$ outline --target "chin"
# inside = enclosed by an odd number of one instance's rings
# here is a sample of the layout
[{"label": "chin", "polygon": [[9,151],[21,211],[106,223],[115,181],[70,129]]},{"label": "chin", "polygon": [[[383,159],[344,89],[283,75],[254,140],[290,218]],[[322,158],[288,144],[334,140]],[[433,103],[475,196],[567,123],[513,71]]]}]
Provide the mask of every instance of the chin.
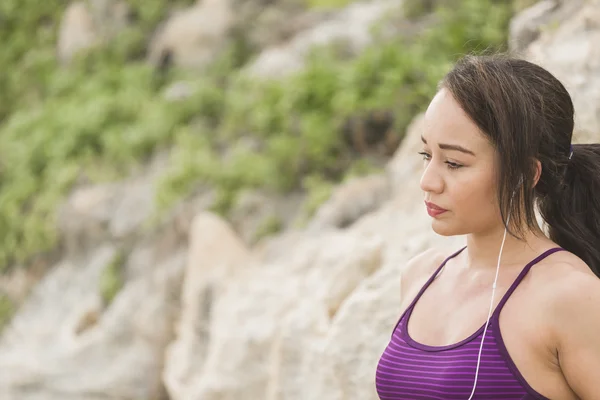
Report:
[{"label": "chin", "polygon": [[453,236],[463,235],[467,233],[464,229],[460,229],[460,227],[454,226],[452,224],[448,224],[447,221],[442,221],[434,219],[431,225],[432,229],[435,233],[439,235],[448,237]]}]

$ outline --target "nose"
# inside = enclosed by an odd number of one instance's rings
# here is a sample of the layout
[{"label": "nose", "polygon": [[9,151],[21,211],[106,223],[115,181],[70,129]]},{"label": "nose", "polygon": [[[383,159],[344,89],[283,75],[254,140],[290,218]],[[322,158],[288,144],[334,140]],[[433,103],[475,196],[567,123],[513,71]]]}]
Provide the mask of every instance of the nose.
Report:
[{"label": "nose", "polygon": [[433,162],[429,161],[426,165],[425,169],[421,177],[420,183],[420,187],[424,192],[429,193],[433,193],[438,194],[443,191],[444,184],[443,179],[441,175]]}]

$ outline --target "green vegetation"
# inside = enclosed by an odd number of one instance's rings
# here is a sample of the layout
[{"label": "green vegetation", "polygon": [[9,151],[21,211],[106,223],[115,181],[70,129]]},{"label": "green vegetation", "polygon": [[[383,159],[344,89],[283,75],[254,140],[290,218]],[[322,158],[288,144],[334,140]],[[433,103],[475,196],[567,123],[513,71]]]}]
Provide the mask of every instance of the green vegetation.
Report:
[{"label": "green vegetation", "polygon": [[[303,215],[308,216],[312,215],[316,212],[320,205],[330,198],[334,188],[334,184],[332,182],[325,180],[320,175],[313,175],[306,177],[303,183],[309,195],[303,205]],[[297,222],[299,226],[305,225],[307,217]]]},{"label": "green vegetation", "polygon": [[109,306],[114,298],[124,285],[124,266],[126,259],[125,252],[121,250],[116,252],[112,259],[102,272],[99,283],[100,285],[100,292],[103,303],[105,307]]},{"label": "green vegetation", "polygon": [[[402,5],[404,13],[404,16],[410,19],[413,19],[421,17],[433,11],[436,6],[444,0],[404,0]],[[452,0],[455,2],[458,0]]]},{"label": "green vegetation", "polygon": [[257,229],[255,235],[253,239],[256,242],[265,237],[276,233],[280,231],[283,227],[283,223],[280,218],[274,215],[265,218],[261,223]]},{"label": "green vegetation", "polygon": [[13,316],[15,312],[15,305],[9,297],[4,294],[0,292],[0,333],[3,329],[9,323]]},{"label": "green vegetation", "polygon": [[236,70],[251,56],[241,36],[202,78],[193,77],[193,86],[199,88],[192,97],[171,104],[161,97],[166,84],[182,75],[176,72],[160,79],[141,59],[145,53],[145,39],[165,14],[167,2],[159,0],[131,1],[139,20],[106,47],[91,51],[68,69],[58,67],[54,58],[57,24],[67,1],[5,0],[0,6],[0,37],[5,46],[0,56],[4,69],[0,81],[0,271],[12,263],[25,261],[32,255],[56,246],[55,208],[75,182],[118,178],[160,149],[171,149],[174,162],[157,189],[158,200],[163,210],[201,184],[213,185],[220,193],[214,209],[226,214],[241,188],[260,187],[284,191],[301,187],[317,187],[320,194],[310,197],[323,199],[323,188],[344,178],[348,170],[357,171],[337,129],[346,116],[369,109],[392,108],[396,114],[397,132],[402,132],[414,115],[426,105],[442,75],[461,54],[504,47],[511,5],[491,0],[457,0],[457,6],[435,10],[439,21],[434,28],[406,44],[402,40],[380,41],[354,61],[344,60],[329,49],[316,50],[304,70],[282,82],[250,80]]},{"label": "green vegetation", "polygon": [[513,8],[515,12],[522,11],[522,10],[532,6],[540,0],[514,0],[513,4]]},{"label": "green vegetation", "polygon": [[[220,122],[216,129],[204,135],[188,130],[178,136],[174,156],[174,165],[159,191],[163,205],[186,195],[193,186],[191,182],[203,181],[218,187],[221,192],[219,210],[226,212],[239,188],[256,186],[287,190],[303,185],[307,178],[317,175],[320,180],[339,181],[351,167],[338,131],[342,118],[363,110],[389,108],[394,109],[398,133],[402,132],[416,113],[427,104],[439,80],[460,54],[504,46],[509,15],[508,7],[485,1],[464,0],[459,9],[438,9],[440,23],[437,29],[428,31],[415,42],[407,44],[399,40],[381,42],[366,51],[357,59],[350,62],[336,58],[335,53],[326,49],[316,50],[303,71],[281,82],[252,80],[236,75],[227,90],[208,93],[220,114],[211,116]],[[226,163],[214,150],[220,140],[229,143],[248,136],[260,142],[261,151],[239,145],[233,145]]]}]

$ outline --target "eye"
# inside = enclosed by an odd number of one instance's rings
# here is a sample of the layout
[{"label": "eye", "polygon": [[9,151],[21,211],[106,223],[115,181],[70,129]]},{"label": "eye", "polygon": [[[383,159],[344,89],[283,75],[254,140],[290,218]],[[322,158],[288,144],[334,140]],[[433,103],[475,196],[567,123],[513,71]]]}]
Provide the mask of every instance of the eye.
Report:
[{"label": "eye", "polygon": [[449,167],[451,169],[458,169],[462,167],[464,165],[462,165],[448,161],[446,163]]},{"label": "eye", "polygon": [[418,154],[422,156],[423,158],[423,160],[429,161],[431,157],[428,153],[424,152],[419,152]]},{"label": "eye", "polygon": [[[463,167],[463,165],[449,161],[444,162],[447,164],[449,169],[454,170],[458,169]],[[428,153],[424,151],[417,153],[422,156],[424,161],[430,161],[431,159],[431,155]]]}]

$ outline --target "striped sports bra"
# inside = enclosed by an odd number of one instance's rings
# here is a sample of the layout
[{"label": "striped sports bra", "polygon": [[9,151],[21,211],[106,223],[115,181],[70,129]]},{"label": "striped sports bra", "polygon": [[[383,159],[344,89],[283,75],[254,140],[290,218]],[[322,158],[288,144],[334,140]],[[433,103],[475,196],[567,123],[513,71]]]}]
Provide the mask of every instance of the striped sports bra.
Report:
[{"label": "striped sports bra", "polygon": [[[457,343],[444,346],[432,346],[421,344],[410,337],[407,328],[409,319],[416,303],[437,276],[448,260],[459,254],[466,246],[446,259],[429,279],[400,318],[393,331],[391,339],[380,358],[376,372],[376,389],[381,400],[428,400],[437,399],[444,400],[455,399],[466,400],[470,397],[474,382],[478,355],[485,324],[469,337]],[[511,358],[504,344],[499,327],[499,314],[505,303],[528,272],[532,266],[553,253],[564,249],[558,247],[547,250],[525,266],[496,307],[490,319],[482,351],[479,373],[474,399],[501,399],[505,400],[518,399],[548,399],[534,390],[525,380]]]}]

